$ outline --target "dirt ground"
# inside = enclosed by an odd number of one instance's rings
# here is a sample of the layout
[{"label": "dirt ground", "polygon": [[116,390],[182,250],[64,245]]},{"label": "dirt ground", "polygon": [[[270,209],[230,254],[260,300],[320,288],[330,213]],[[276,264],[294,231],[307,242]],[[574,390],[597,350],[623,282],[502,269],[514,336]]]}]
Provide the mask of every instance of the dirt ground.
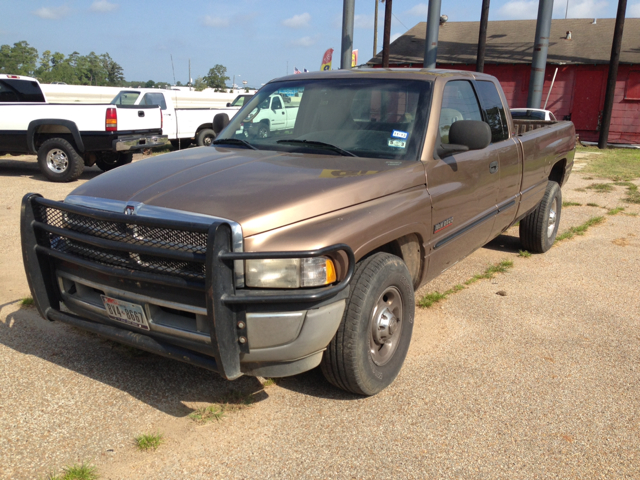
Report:
[{"label": "dirt ground", "polygon": [[[78,183],[60,185],[45,181],[31,158],[0,158],[0,364],[0,479],[42,478],[76,462],[91,462],[103,479],[311,478],[640,478],[640,215],[640,206],[623,203],[624,187],[617,186],[607,194],[584,189],[596,181],[578,171],[589,159],[580,159],[563,194],[565,200],[583,205],[563,208],[560,232],[601,214],[606,220],[583,235],[559,243],[546,254],[520,257],[516,227],[491,242],[422,289],[415,298],[436,290],[443,292],[503,260],[512,260],[514,267],[490,280],[481,280],[428,309],[417,309],[413,342],[403,369],[393,385],[373,398],[356,397],[332,388],[317,370],[262,386],[263,379],[247,377],[229,383],[206,371],[149,354],[137,352],[67,326],[42,320],[33,308],[20,308],[20,300],[29,295],[21,258],[19,238],[20,198],[29,191],[59,200],[79,184],[101,174],[97,168],[87,169]],[[253,395],[254,404],[201,427],[187,416],[198,407],[217,402],[231,390]],[[155,451],[138,452],[133,438],[143,433],[162,433],[165,442]],[[607,209],[623,206],[625,211],[607,216]]]}]

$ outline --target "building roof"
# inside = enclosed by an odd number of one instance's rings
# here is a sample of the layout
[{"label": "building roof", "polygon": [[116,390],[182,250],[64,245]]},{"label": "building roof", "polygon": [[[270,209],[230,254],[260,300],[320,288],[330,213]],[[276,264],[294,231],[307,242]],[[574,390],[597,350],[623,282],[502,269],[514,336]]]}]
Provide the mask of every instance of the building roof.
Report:
[{"label": "building roof", "polygon": [[[598,19],[594,25],[592,19],[553,19],[551,26],[549,48],[547,62],[551,64],[588,64],[609,63],[615,23],[615,19]],[[488,21],[485,63],[511,64],[516,63],[531,63],[536,25],[536,20],[513,20],[509,21]],[[475,64],[476,60],[479,22],[447,22],[439,27],[437,62],[443,64]],[[426,29],[426,22],[420,22],[396,40],[390,46],[390,64],[423,64]],[[621,63],[640,64],[640,18],[626,18],[620,59]],[[379,66],[382,62],[382,51],[366,63]],[[567,31],[571,31],[571,40],[565,39]]]}]

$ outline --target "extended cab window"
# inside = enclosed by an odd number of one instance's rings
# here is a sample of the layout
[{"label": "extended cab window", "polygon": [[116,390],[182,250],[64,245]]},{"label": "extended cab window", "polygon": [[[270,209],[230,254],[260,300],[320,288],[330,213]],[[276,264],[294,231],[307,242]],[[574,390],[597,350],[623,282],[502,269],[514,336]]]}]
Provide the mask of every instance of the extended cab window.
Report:
[{"label": "extended cab window", "polygon": [[44,97],[38,83],[34,81],[30,81],[14,79],[5,79],[0,81],[0,102],[25,102],[44,103],[45,101]]},{"label": "extended cab window", "polygon": [[492,136],[492,143],[502,141],[509,138],[509,131],[506,119],[504,106],[494,83],[490,81],[477,81],[476,85],[486,116],[487,122],[491,128]]},{"label": "extended cab window", "polygon": [[442,106],[441,110],[439,127],[442,143],[449,144],[449,129],[454,122],[461,120],[483,120],[479,105],[471,83],[467,81],[451,81],[446,84],[443,94]]},{"label": "extended cab window", "polygon": [[140,105],[149,105],[160,106],[162,110],[166,110],[167,108],[163,93],[147,93],[143,98],[140,103]]}]

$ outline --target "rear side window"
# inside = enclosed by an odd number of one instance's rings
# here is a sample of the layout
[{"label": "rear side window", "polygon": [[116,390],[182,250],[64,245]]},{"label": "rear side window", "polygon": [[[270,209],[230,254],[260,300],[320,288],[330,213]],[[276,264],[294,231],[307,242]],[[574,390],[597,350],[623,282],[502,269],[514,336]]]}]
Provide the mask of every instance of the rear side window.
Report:
[{"label": "rear side window", "polygon": [[489,81],[476,81],[477,90],[486,115],[486,120],[491,129],[492,135],[492,143],[500,142],[509,138],[509,131],[505,114],[504,106],[494,83]]},{"label": "rear side window", "polygon": [[120,105],[134,105],[136,101],[140,94],[139,92],[128,92],[124,91],[119,93],[111,102],[111,104]]},{"label": "rear side window", "polygon": [[33,81],[20,80],[16,79],[4,79],[0,81],[0,102],[25,102],[44,103],[45,101],[44,96],[37,82]]},{"label": "rear side window", "polygon": [[460,120],[475,120],[482,121],[483,119],[478,101],[470,82],[466,81],[451,81],[446,84],[443,94],[441,113],[439,126],[442,143],[449,144],[449,131],[452,124]]},{"label": "rear side window", "polygon": [[166,110],[167,106],[163,94],[159,93],[146,93],[139,105],[151,105],[160,106],[162,110]]}]

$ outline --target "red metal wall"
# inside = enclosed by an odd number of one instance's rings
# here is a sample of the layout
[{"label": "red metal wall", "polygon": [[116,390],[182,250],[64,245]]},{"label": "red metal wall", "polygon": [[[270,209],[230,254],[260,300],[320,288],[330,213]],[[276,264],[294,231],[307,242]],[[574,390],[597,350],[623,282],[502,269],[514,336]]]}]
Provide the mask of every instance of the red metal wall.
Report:
[{"label": "red metal wall", "polygon": [[[597,141],[602,113],[609,65],[547,65],[541,109],[544,105],[556,67],[558,71],[546,108],[552,111],[559,120],[569,116],[576,126],[576,130],[582,140]],[[640,73],[640,65],[619,65],[612,116],[608,142],[613,143],[640,144],[640,99],[636,93],[639,88],[637,84]],[[531,67],[527,64],[485,64],[485,72],[498,78],[503,88],[510,107],[526,107]],[[463,70],[475,70],[475,65],[440,64],[436,67]],[[423,64],[413,64],[412,67],[421,68]],[[394,67],[407,67],[410,65],[390,65]]]}]

